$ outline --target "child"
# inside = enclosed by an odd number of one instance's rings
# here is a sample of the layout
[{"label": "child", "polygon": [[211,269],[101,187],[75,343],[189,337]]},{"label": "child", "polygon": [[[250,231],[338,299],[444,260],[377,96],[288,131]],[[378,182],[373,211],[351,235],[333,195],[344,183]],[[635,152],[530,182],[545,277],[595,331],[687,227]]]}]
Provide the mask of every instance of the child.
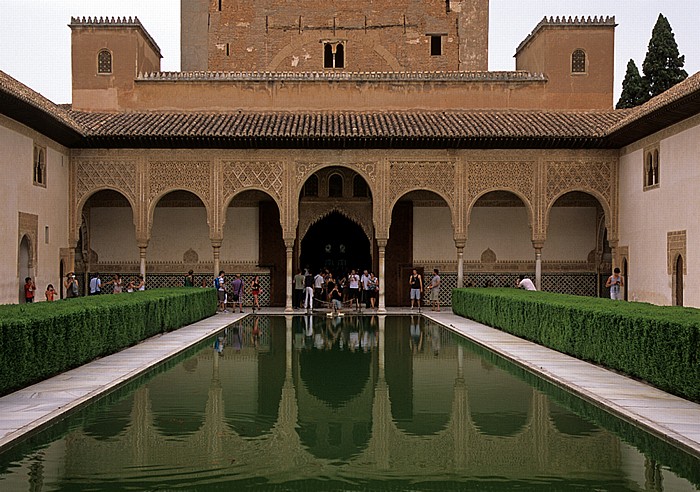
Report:
[{"label": "child", "polygon": [[36,291],[36,287],[34,283],[30,277],[26,277],[25,280],[24,290],[25,300],[26,303],[32,303],[34,300],[34,292]]},{"label": "child", "polygon": [[45,294],[46,298],[46,301],[50,302],[54,300],[56,292],[52,284],[48,284]]}]

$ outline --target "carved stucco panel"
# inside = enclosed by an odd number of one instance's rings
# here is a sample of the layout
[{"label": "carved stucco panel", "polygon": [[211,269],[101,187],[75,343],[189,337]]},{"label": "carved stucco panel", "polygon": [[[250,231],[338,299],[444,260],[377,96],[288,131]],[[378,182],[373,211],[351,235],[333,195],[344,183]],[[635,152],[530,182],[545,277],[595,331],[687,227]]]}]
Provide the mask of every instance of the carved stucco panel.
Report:
[{"label": "carved stucco panel", "polygon": [[468,166],[469,178],[468,183],[469,197],[470,201],[485,191],[500,190],[506,190],[515,191],[532,203],[535,183],[534,162],[485,162],[470,162]]},{"label": "carved stucco panel", "polygon": [[447,199],[451,208],[454,202],[455,163],[451,161],[390,161],[389,166],[389,203],[393,203],[398,198],[407,192],[418,189],[438,192]]},{"label": "carved stucco panel", "polygon": [[148,196],[149,202],[160,195],[165,191],[179,189],[195,192],[208,206],[211,196],[211,161],[149,161],[148,166],[149,191]]},{"label": "carved stucco panel", "polygon": [[251,187],[263,189],[276,199],[279,203],[281,202],[285,179],[283,162],[275,161],[223,161],[223,176],[224,196],[229,196],[241,189]]},{"label": "carved stucco panel", "polygon": [[300,204],[299,227],[299,240],[303,239],[311,226],[332,213],[337,212],[358,224],[363,230],[370,242],[374,239],[373,224],[373,208],[371,202],[361,203],[355,203],[338,201],[330,203],[325,202],[303,202]]},{"label": "carved stucco panel", "polygon": [[85,197],[91,195],[95,190],[107,188],[116,189],[123,193],[134,203],[136,202],[138,182],[137,163],[133,160],[105,159],[78,159],[76,163],[76,203],[80,203]]}]

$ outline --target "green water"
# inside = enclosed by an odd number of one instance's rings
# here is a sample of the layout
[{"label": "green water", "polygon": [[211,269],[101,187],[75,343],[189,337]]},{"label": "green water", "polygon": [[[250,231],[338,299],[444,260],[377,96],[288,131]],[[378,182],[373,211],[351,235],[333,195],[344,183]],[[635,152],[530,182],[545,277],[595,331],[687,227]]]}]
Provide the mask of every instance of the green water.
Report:
[{"label": "green water", "polygon": [[529,490],[674,491],[696,490],[700,480],[700,461],[681,452],[554,387],[431,322],[415,317],[297,317],[291,318],[258,316],[230,326],[222,333],[0,456],[0,490],[241,490]]}]

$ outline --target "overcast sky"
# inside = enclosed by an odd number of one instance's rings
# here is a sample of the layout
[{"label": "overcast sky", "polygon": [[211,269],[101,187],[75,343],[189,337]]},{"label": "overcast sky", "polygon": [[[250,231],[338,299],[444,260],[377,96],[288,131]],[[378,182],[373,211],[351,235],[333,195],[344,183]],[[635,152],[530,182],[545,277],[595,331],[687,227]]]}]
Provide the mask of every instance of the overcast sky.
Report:
[{"label": "overcast sky", "polygon": [[[58,104],[70,102],[71,79],[70,72],[70,30],[67,26],[71,16],[137,16],[160,47],[163,57],[161,68],[165,71],[179,71],[180,0],[0,0],[0,69]],[[634,59],[640,69],[646,52],[652,29],[660,12],[670,20],[681,54],[685,55],[685,69],[690,75],[700,70],[700,35],[697,28],[700,17],[700,0],[490,0],[489,70],[514,70],[514,53],[517,46],[544,16],[615,16],[617,22],[615,55],[616,61],[615,103],[619,97],[627,63],[630,58]]]}]

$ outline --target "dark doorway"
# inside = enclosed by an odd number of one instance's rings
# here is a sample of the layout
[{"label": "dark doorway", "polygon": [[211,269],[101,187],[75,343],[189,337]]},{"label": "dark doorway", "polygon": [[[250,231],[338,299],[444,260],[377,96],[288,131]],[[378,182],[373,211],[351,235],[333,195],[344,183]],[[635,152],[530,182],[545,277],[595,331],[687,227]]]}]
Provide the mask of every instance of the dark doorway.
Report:
[{"label": "dark doorway", "polygon": [[311,226],[301,242],[301,253],[300,264],[302,268],[309,267],[313,273],[323,268],[328,268],[336,276],[346,275],[351,269],[362,270],[371,268],[372,263],[369,240],[363,230],[359,225],[337,212],[333,212],[327,216]]},{"label": "dark doorway", "polygon": [[683,281],[683,257],[679,254],[675,263],[674,273],[675,281],[675,306],[684,306],[683,293],[684,288]]}]

